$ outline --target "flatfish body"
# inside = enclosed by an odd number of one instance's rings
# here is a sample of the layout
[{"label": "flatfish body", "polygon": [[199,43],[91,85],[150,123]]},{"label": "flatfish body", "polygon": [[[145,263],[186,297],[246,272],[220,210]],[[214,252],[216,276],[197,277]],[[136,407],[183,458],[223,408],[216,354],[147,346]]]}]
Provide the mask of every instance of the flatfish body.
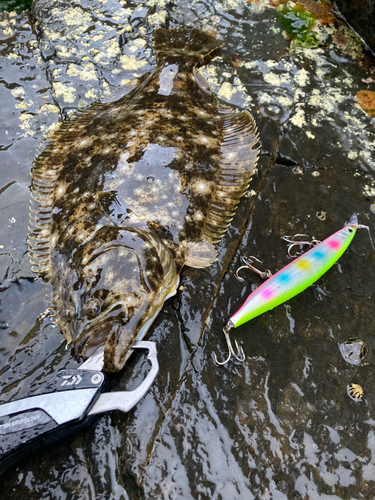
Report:
[{"label": "flatfish body", "polygon": [[123,367],[133,342],[142,338],[159,312],[165,300],[176,292],[180,271],[184,265],[199,267],[209,266],[216,258],[215,244],[222,238],[241,198],[248,186],[257,160],[257,135],[254,120],[247,111],[237,113],[220,107],[203,79],[194,68],[223,43],[204,32],[196,29],[157,29],[153,35],[158,64],[154,71],[143,78],[132,92],[114,103],[93,105],[65,122],[49,139],[44,151],[36,158],[32,172],[31,231],[28,238],[33,270],[53,284],[53,313],[60,328],[68,342],[72,342],[78,355],[86,358],[99,348],[104,348],[105,371],[117,371]]}]

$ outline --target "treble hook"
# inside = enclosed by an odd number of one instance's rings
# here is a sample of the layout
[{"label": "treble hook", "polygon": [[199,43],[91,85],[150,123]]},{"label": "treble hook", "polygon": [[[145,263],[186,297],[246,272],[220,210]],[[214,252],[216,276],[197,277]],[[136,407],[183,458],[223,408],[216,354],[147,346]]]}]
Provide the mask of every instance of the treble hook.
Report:
[{"label": "treble hook", "polygon": [[251,257],[242,257],[242,261],[243,261],[245,265],[238,268],[235,274],[236,277],[239,281],[244,282],[245,280],[238,275],[238,273],[241,269],[246,268],[247,268],[255,272],[260,275],[262,279],[266,280],[272,276],[272,274],[270,270],[261,271],[256,268],[252,265],[252,261],[255,260],[260,263],[262,262],[254,256],[249,256]]},{"label": "treble hook", "polygon": [[242,347],[239,347],[237,342],[235,339],[235,342],[237,350],[237,354],[234,352],[229,335],[229,332],[234,325],[230,320],[225,327],[223,329],[229,352],[228,356],[223,362],[219,362],[215,353],[214,354],[214,360],[217,365],[224,365],[229,362],[232,357],[232,356],[236,359],[241,362],[244,362],[245,358],[245,355],[243,350]]},{"label": "treble hook", "polygon": [[297,252],[294,254],[291,253],[292,248],[295,246],[305,246],[303,245],[315,246],[321,243],[321,241],[314,238],[310,241],[304,241],[296,239],[297,238],[307,238],[308,236],[309,235],[297,233],[293,237],[289,236],[283,236],[283,240],[284,240],[291,244],[288,248],[288,255],[290,258],[294,258],[300,256],[302,252]]}]

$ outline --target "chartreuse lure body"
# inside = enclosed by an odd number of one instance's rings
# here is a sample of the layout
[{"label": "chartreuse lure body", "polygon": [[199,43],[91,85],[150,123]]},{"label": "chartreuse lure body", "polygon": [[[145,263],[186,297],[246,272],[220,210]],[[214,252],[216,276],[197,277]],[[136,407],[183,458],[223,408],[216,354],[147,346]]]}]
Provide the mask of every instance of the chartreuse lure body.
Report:
[{"label": "chartreuse lure body", "polygon": [[283,268],[261,285],[253,292],[249,296],[243,305],[229,320],[232,324],[231,327],[237,327],[289,300],[309,287],[332,267],[345,251],[351,242],[355,234],[358,227],[358,223],[357,216],[354,214],[347,225],[305,253]]},{"label": "chartreuse lure body", "polygon": [[235,356],[229,338],[229,330],[239,326],[287,301],[303,291],[317,280],[332,267],[345,251],[351,242],[359,226],[356,213],[345,226],[283,268],[252,292],[238,311],[231,316],[224,330],[230,353],[228,359],[222,363],[216,364],[225,364],[233,354],[237,359],[244,360],[243,350],[239,350],[239,356]]}]

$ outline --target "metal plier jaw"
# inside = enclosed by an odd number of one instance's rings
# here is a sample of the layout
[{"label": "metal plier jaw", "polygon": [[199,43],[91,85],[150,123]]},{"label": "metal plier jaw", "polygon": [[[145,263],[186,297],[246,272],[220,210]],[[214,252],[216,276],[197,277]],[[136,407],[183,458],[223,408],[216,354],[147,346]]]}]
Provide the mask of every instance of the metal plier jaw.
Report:
[{"label": "metal plier jaw", "polygon": [[88,425],[91,416],[108,411],[117,410],[128,412],[139,402],[148,391],[156,376],[159,368],[155,342],[139,341],[132,344],[132,349],[145,349],[149,350],[147,358],[151,363],[151,369],[142,383],[138,388],[132,391],[102,393],[105,377],[101,370],[103,366],[103,349],[99,350],[77,369],[60,371],[56,374],[38,390],[38,394],[16,401],[0,405],[0,474],[9,466],[30,452],[39,448]]}]

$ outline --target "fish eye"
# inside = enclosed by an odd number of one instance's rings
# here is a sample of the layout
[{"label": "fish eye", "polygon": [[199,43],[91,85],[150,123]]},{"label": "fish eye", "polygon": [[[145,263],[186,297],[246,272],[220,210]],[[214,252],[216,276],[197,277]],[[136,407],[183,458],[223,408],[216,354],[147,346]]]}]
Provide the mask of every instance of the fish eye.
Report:
[{"label": "fish eye", "polygon": [[101,309],[101,305],[99,300],[97,299],[91,299],[85,304],[84,309],[84,310],[86,314],[89,318],[93,318],[97,316],[100,313]]}]

